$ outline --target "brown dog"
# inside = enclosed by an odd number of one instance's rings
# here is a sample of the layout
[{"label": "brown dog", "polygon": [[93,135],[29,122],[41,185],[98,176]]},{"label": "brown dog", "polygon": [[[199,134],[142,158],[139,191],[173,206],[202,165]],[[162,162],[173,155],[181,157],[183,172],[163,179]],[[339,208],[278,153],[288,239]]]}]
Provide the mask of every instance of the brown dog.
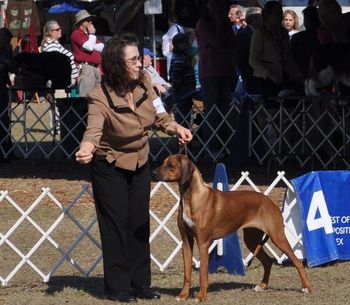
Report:
[{"label": "brown dog", "polygon": [[[172,155],[165,159],[162,166],[155,170],[155,178],[161,181],[178,182],[181,196],[178,218],[178,224],[183,242],[182,248],[184,265],[184,279],[183,288],[177,300],[186,300],[189,296],[191,281],[193,246],[195,238],[199,248],[200,260],[200,288],[196,301],[202,301],[206,299],[208,283],[208,251],[211,241],[225,236],[243,227],[245,242],[248,248],[261,262],[264,268],[263,281],[254,288],[258,291],[267,289],[272,265],[272,260],[266,253],[262,247],[269,237],[276,246],[287,255],[297,269],[301,280],[302,292],[309,292],[311,287],[302,263],[297,259],[284,234],[283,218],[279,209],[273,201],[261,193],[250,191],[222,192],[209,187],[205,184],[197,167],[185,155]],[[268,238],[263,238],[265,233]]]}]

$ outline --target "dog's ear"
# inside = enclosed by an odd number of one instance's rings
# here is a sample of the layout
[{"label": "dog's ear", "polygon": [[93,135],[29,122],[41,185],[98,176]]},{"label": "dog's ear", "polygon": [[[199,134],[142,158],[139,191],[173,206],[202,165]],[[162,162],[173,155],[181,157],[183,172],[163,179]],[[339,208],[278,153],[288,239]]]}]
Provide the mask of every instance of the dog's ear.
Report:
[{"label": "dog's ear", "polygon": [[180,160],[180,170],[181,168],[180,184],[184,184],[192,178],[193,173],[195,169],[195,165],[187,158],[183,157]]}]

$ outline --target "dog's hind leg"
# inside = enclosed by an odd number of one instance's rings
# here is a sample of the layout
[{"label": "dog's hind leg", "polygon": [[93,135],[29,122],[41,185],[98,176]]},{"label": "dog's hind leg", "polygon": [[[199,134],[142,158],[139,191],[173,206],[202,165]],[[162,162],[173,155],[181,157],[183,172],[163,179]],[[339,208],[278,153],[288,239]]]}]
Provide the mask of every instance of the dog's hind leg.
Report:
[{"label": "dog's hind leg", "polygon": [[267,241],[269,238],[269,236],[265,234],[263,237],[262,241],[259,243],[254,251],[253,253],[252,251],[252,256],[248,262],[247,263],[247,267],[249,267],[252,263],[254,259],[262,248],[263,248],[263,246]]},{"label": "dog's hind leg", "polygon": [[244,241],[247,247],[251,252],[255,254],[258,260],[262,263],[264,270],[263,278],[261,283],[255,287],[255,290],[258,291],[266,290],[268,287],[268,283],[270,275],[272,264],[273,262],[270,256],[269,257],[261,245],[266,242],[267,238],[264,238],[264,232],[258,229],[254,228],[243,228],[244,236]]},{"label": "dog's hind leg", "polygon": [[302,262],[297,258],[292,249],[283,231],[278,232],[272,233],[271,232],[270,237],[272,241],[280,250],[286,254],[293,264],[297,269],[299,274],[302,286],[302,292],[307,293],[311,292],[311,286],[309,281],[304,267]]}]

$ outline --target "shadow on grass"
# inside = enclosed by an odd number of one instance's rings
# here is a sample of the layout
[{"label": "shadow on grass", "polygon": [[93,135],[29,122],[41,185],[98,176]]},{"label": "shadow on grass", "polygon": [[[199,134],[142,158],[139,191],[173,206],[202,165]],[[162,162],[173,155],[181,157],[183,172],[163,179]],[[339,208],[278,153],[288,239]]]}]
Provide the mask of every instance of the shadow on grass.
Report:
[{"label": "shadow on grass", "polygon": [[[241,283],[232,281],[232,282],[227,283],[229,282],[210,283],[208,286],[208,294],[222,291],[241,290],[252,290],[252,292],[255,285],[256,284],[246,283]],[[155,287],[161,294],[175,297],[180,294],[182,287],[172,288],[163,288]],[[190,297],[188,298],[195,298],[197,294],[199,291],[199,286],[195,286],[190,288]]]},{"label": "shadow on grass", "polygon": [[[104,282],[103,277],[93,277],[85,278],[78,276],[53,276],[47,284],[47,288],[45,292],[48,295],[53,295],[62,291],[67,288],[79,290],[87,293],[97,298],[104,299]],[[180,288],[161,288],[156,286],[152,288],[154,288],[162,294],[173,296],[175,296],[180,292]]]},{"label": "shadow on grass", "polygon": [[78,290],[83,291],[95,297],[99,298],[103,298],[103,286],[104,284],[103,277],[94,277],[84,278],[80,276],[53,276],[47,284],[47,288],[45,293],[49,295],[53,295],[56,293],[61,292],[66,288],[70,288]]},{"label": "shadow on grass", "polygon": [[[64,289],[69,288],[74,289],[85,292],[89,294],[94,297],[102,299],[104,298],[104,282],[103,277],[95,277],[85,278],[78,276],[53,276],[47,284],[47,288],[45,292],[48,295],[53,295],[62,292]],[[255,285],[250,283],[243,283],[232,282],[228,283],[211,283],[208,288],[208,292],[216,292],[226,290],[233,290],[237,289],[242,290],[247,290],[253,289]],[[165,288],[154,286],[153,288],[159,291],[160,294],[165,295],[176,297],[180,292],[182,287]],[[190,293],[190,298],[195,297],[200,288],[196,286],[191,288]]]},{"label": "shadow on grass", "polygon": [[255,284],[247,283],[240,283],[232,281],[233,282],[225,283],[213,283],[209,284],[208,291],[211,292],[215,292],[225,290],[233,290],[237,289],[242,290],[253,289],[255,286]]}]

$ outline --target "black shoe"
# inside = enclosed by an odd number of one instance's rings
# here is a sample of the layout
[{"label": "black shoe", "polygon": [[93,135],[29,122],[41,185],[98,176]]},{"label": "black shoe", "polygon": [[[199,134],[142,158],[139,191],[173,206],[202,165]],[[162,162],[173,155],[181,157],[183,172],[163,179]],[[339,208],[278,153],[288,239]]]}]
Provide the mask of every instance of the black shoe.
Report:
[{"label": "black shoe", "polygon": [[142,299],[150,300],[153,299],[160,299],[161,297],[160,293],[156,290],[148,287],[143,287],[139,288],[133,288],[131,294],[136,297]]},{"label": "black shoe", "polygon": [[123,303],[137,303],[137,300],[135,296],[127,292],[123,292],[115,295],[106,295],[106,299],[113,301],[117,301]]}]

